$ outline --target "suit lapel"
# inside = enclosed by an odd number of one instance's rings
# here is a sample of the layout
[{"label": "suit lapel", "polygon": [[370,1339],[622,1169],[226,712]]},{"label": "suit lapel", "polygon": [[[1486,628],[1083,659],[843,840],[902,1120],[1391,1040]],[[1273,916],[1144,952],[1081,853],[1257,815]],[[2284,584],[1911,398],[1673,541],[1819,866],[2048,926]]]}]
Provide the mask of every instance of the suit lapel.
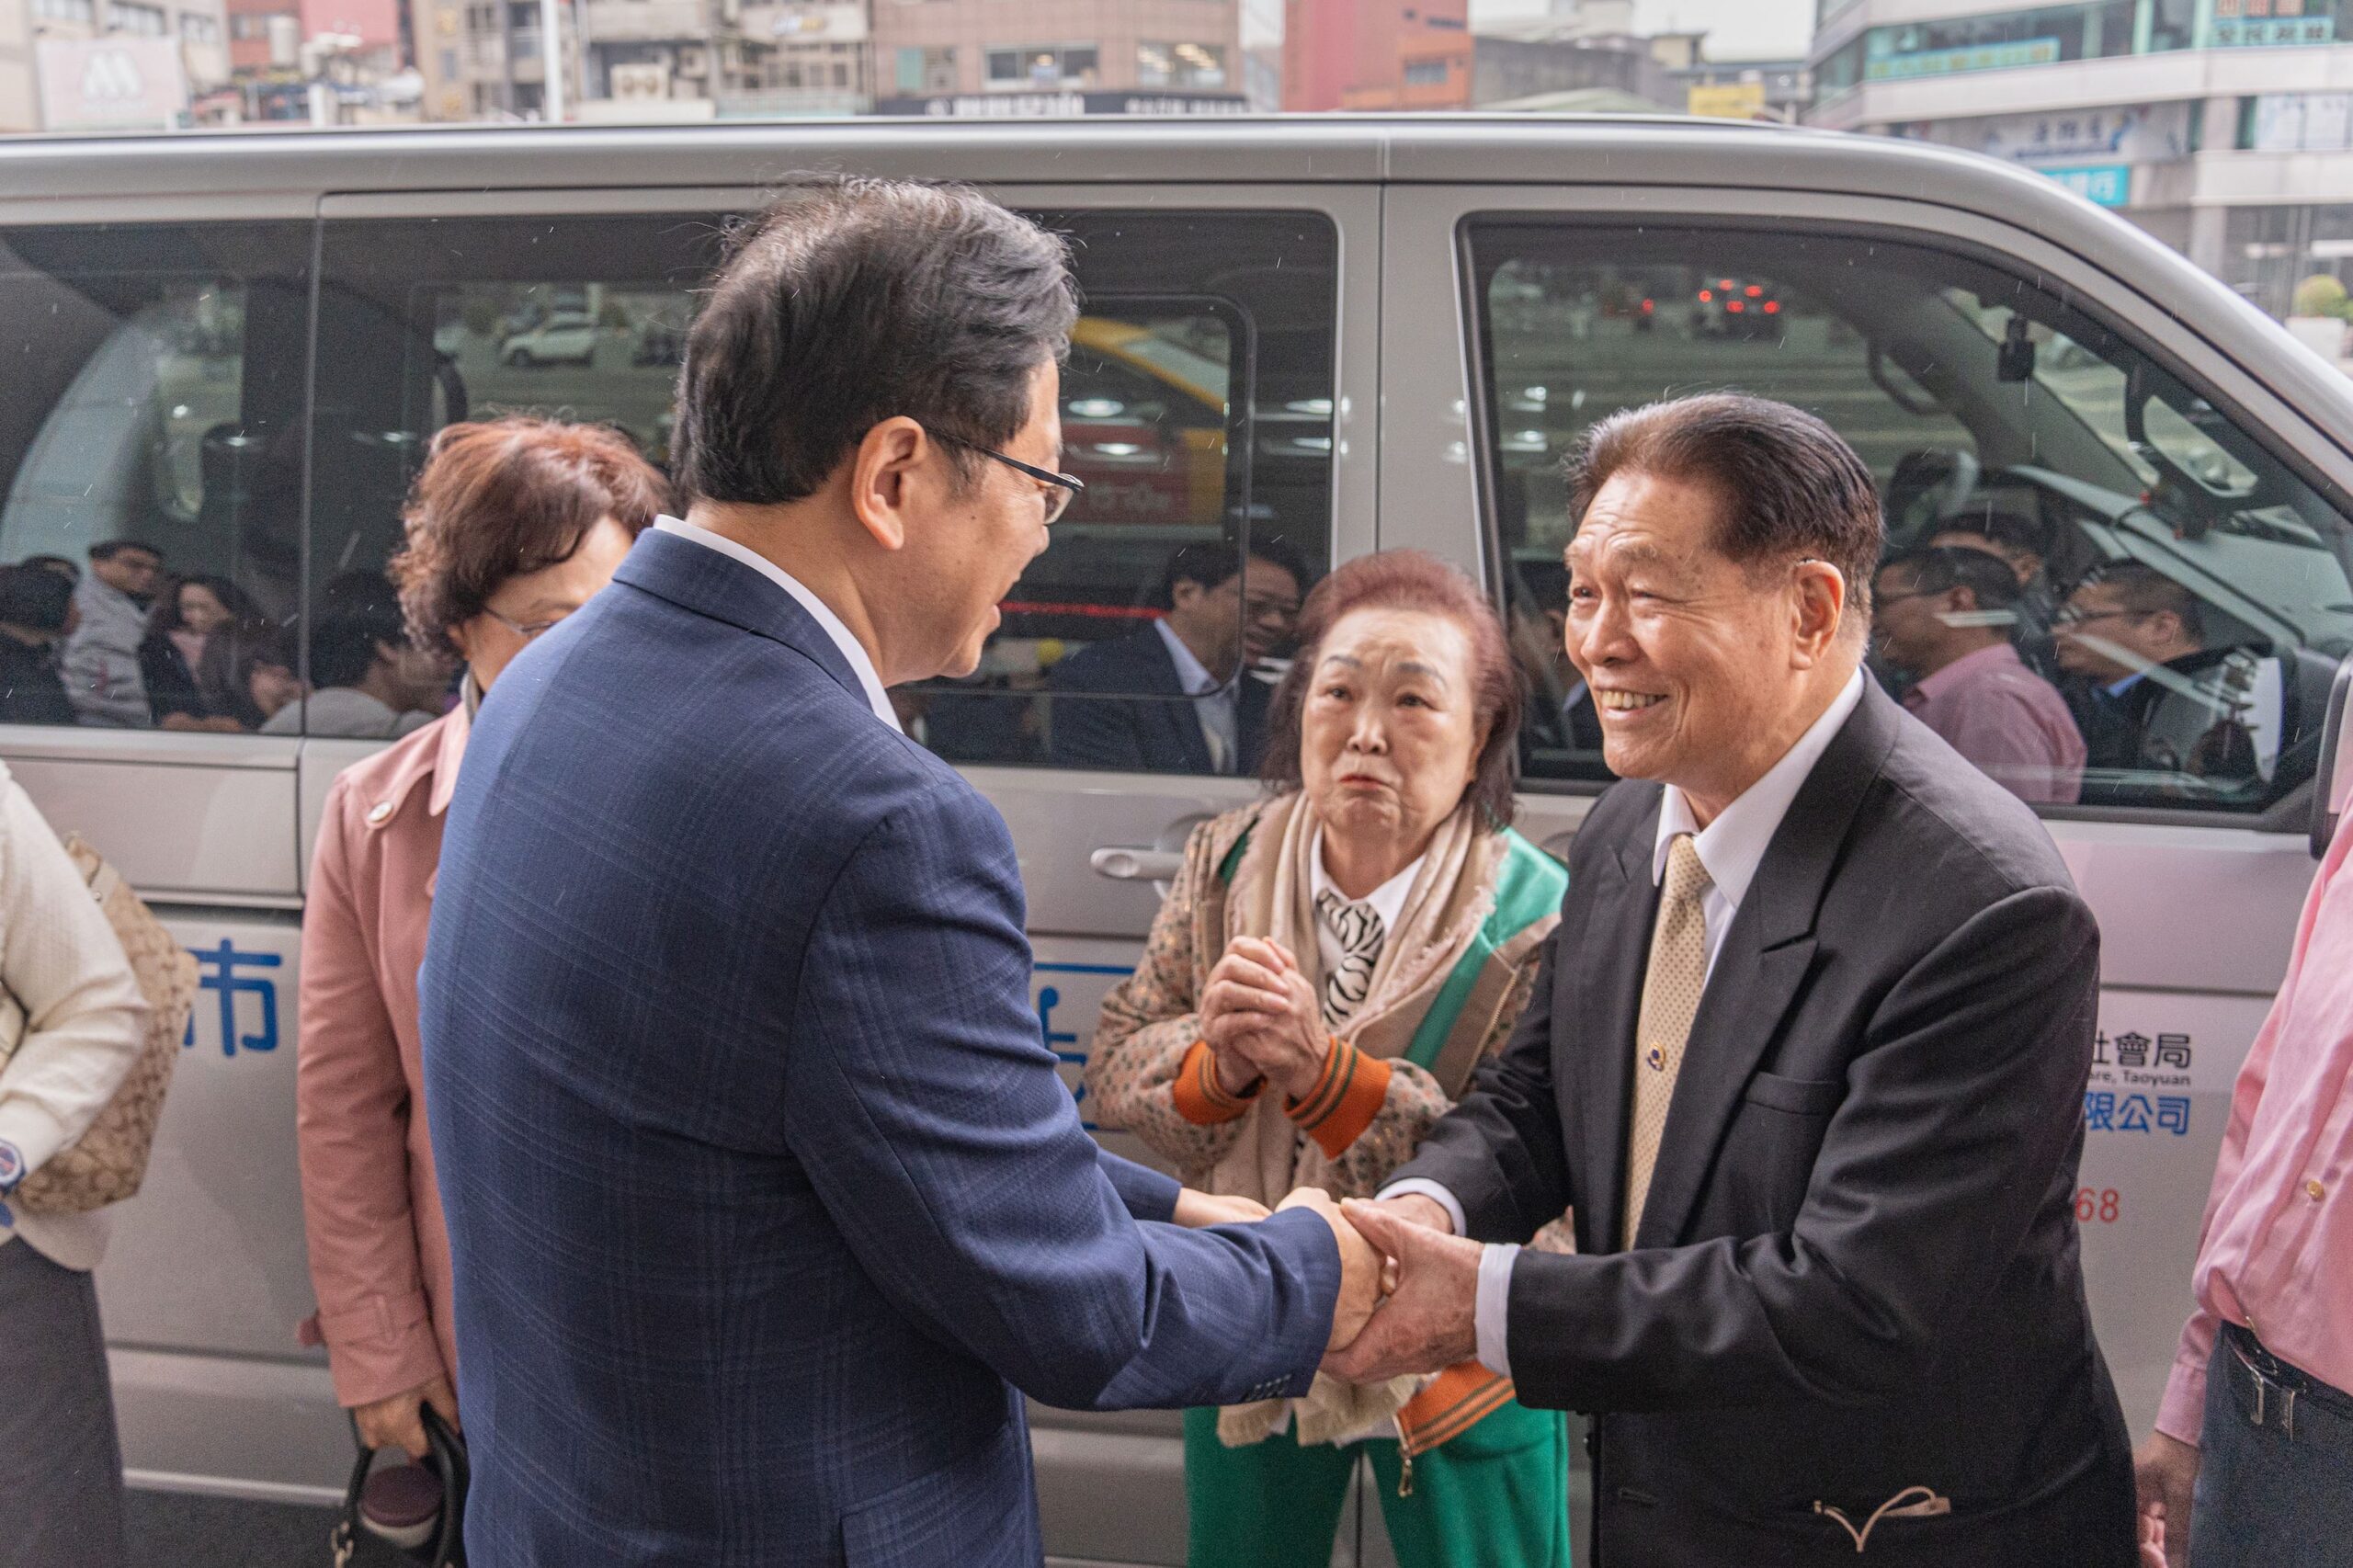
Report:
[{"label": "suit lapel", "polygon": [[1586,883],[1572,883],[1572,898],[1586,898],[1586,917],[1570,983],[1557,994],[1556,1007],[1565,1006],[1584,1044],[1574,1074],[1561,1073],[1560,1080],[1576,1085],[1586,1132],[1583,1142],[1587,1165],[1576,1217],[1579,1250],[1590,1253],[1619,1251],[1614,1239],[1621,1233],[1632,1055],[1643,980],[1660,893],[1650,875],[1649,858],[1657,823],[1656,786],[1652,807],[1631,826],[1611,857],[1598,858]]},{"label": "suit lapel", "polygon": [[1894,743],[1902,713],[1875,682],[1866,680],[1862,702],[1831,743],[1790,804],[1723,939],[1686,1047],[1636,1246],[1677,1245],[1741,1096],[1813,968],[1815,916],[1859,806]]},{"label": "suit lapel", "polygon": [[1190,773],[1212,772],[1207,740],[1201,731],[1197,711],[1187,699],[1172,655],[1162,634],[1155,629],[1147,640],[1150,656],[1144,690],[1160,699],[1147,704],[1153,717],[1146,722],[1159,723],[1166,740],[1181,758],[1180,770]]}]

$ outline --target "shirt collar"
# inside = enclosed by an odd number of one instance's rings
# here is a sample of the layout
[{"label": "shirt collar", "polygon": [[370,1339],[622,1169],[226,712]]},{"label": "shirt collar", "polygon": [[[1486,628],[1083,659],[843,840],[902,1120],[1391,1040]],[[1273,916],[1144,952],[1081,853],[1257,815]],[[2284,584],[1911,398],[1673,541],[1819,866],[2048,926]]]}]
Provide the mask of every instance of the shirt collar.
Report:
[{"label": "shirt collar", "polygon": [[1863,676],[1859,669],[1826,709],[1779,760],[1701,830],[1685,793],[1674,784],[1665,786],[1654,857],[1654,883],[1662,882],[1673,840],[1678,834],[1693,833],[1695,850],[1715,890],[1737,911],[1780,823],[1799,791],[1835,737],[1863,699]]},{"label": "shirt collar", "polygon": [[840,619],[814,593],[771,561],[738,542],[682,519],[665,516],[657,517],[654,528],[702,545],[754,569],[784,589],[817,623],[835,645],[858,678],[874,715],[896,732],[903,729],[870,656]]},{"label": "shirt collar", "polygon": [[1180,687],[1188,695],[1196,697],[1214,695],[1222,684],[1211,674],[1171,627],[1165,618],[1153,621],[1174,662]]},{"label": "shirt collar", "polygon": [[1319,824],[1311,847],[1312,874],[1311,895],[1318,902],[1327,890],[1344,903],[1369,903],[1381,919],[1384,933],[1394,930],[1414,881],[1427,857],[1426,852],[1360,900],[1347,898],[1328,877],[1324,859],[1324,831]]},{"label": "shirt collar", "polygon": [[1997,665],[2022,665],[2014,647],[2006,641],[1974,650],[1932,674],[1920,678],[1913,687],[1923,699],[1930,699],[1977,674]]}]

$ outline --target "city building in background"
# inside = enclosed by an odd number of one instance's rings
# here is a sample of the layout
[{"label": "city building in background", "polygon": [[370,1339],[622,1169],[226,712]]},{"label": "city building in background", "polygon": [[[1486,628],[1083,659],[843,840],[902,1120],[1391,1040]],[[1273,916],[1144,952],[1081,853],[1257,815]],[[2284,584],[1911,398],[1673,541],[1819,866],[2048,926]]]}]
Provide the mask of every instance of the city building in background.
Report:
[{"label": "city building in background", "polygon": [[873,0],[871,17],[877,113],[985,119],[1083,114],[1220,114],[1246,112],[1240,0]]},{"label": "city building in background", "polygon": [[2298,282],[2315,273],[2353,275],[2353,0],[2097,0],[2026,9],[1969,1],[1924,8],[1916,0],[1826,0],[1811,55],[1816,97],[1807,119],[1818,126],[1909,136],[1985,153],[2043,172],[2180,250],[2276,316],[2290,315]]},{"label": "city building in background", "polygon": [[1286,0],[1281,108],[1291,112],[1461,109],[1472,106],[1473,49],[1467,0]]},{"label": "city building in background", "polygon": [[222,0],[0,0],[0,131],[154,131],[220,120],[233,114],[226,23]]}]

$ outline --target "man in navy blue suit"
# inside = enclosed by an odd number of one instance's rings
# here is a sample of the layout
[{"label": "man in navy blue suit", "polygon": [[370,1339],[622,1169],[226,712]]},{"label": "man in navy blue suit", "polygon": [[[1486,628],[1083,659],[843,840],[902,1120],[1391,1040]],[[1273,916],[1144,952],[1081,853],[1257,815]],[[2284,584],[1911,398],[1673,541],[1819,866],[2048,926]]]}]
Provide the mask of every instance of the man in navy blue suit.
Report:
[{"label": "man in navy blue suit", "polygon": [[833,180],[790,196],[738,242],[691,334],[681,378],[675,459],[687,514],[647,531],[608,591],[528,649],[479,716],[449,816],[421,992],[426,1100],[455,1256],[460,1393],[474,1461],[468,1550],[482,1563],[1037,1565],[1041,1557],[1021,1394],[1079,1408],[1196,1405],[1304,1393],[1320,1358],[1369,1313],[1380,1261],[1318,1193],[1256,1224],[1176,1227],[1176,1184],[1097,1154],[1037,1029],[1016,857],[1002,819],[961,778],[898,732],[886,686],[973,669],[996,611],[1076,483],[1059,475],[1058,362],[1076,306],[1061,242],[970,191]]},{"label": "man in navy blue suit", "polygon": [[1161,616],[1138,633],[1089,645],[1054,666],[1051,688],[1076,699],[1053,705],[1051,754],[1059,766],[1174,773],[1253,775],[1260,766],[1271,687],[1254,667],[1290,638],[1310,575],[1299,553],[1278,536],[1254,540],[1246,561],[1234,546],[1222,542],[1188,545],[1176,551],[1160,589]]}]

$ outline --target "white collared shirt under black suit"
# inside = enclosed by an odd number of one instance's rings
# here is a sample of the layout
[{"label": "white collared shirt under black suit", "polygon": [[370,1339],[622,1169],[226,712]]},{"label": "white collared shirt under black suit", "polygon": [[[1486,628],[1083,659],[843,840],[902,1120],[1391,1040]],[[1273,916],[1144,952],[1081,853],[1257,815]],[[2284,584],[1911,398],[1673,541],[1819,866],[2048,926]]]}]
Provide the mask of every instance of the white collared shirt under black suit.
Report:
[{"label": "white collared shirt under black suit", "polygon": [[1854,1563],[1857,1528],[1885,1505],[1941,1504],[1881,1518],[1868,1538],[1865,1563],[2050,1568],[2131,1568],[2134,1501],[2127,1432],[2086,1307],[2074,1205],[2097,1001],[2098,932],[2045,830],[2029,811],[1869,683],[1798,788],[1711,951],[1633,1250],[1621,1247],[1634,1028],[1657,909],[1662,786],[1629,780],[1603,795],[1573,842],[1564,911],[1516,1036],[1396,1178],[1428,1180],[1452,1196],[1473,1239],[1517,1244],[1573,1206],[1578,1255],[1523,1252],[1509,1261],[1506,1358],[1523,1403],[1592,1412],[1598,1568]]}]

